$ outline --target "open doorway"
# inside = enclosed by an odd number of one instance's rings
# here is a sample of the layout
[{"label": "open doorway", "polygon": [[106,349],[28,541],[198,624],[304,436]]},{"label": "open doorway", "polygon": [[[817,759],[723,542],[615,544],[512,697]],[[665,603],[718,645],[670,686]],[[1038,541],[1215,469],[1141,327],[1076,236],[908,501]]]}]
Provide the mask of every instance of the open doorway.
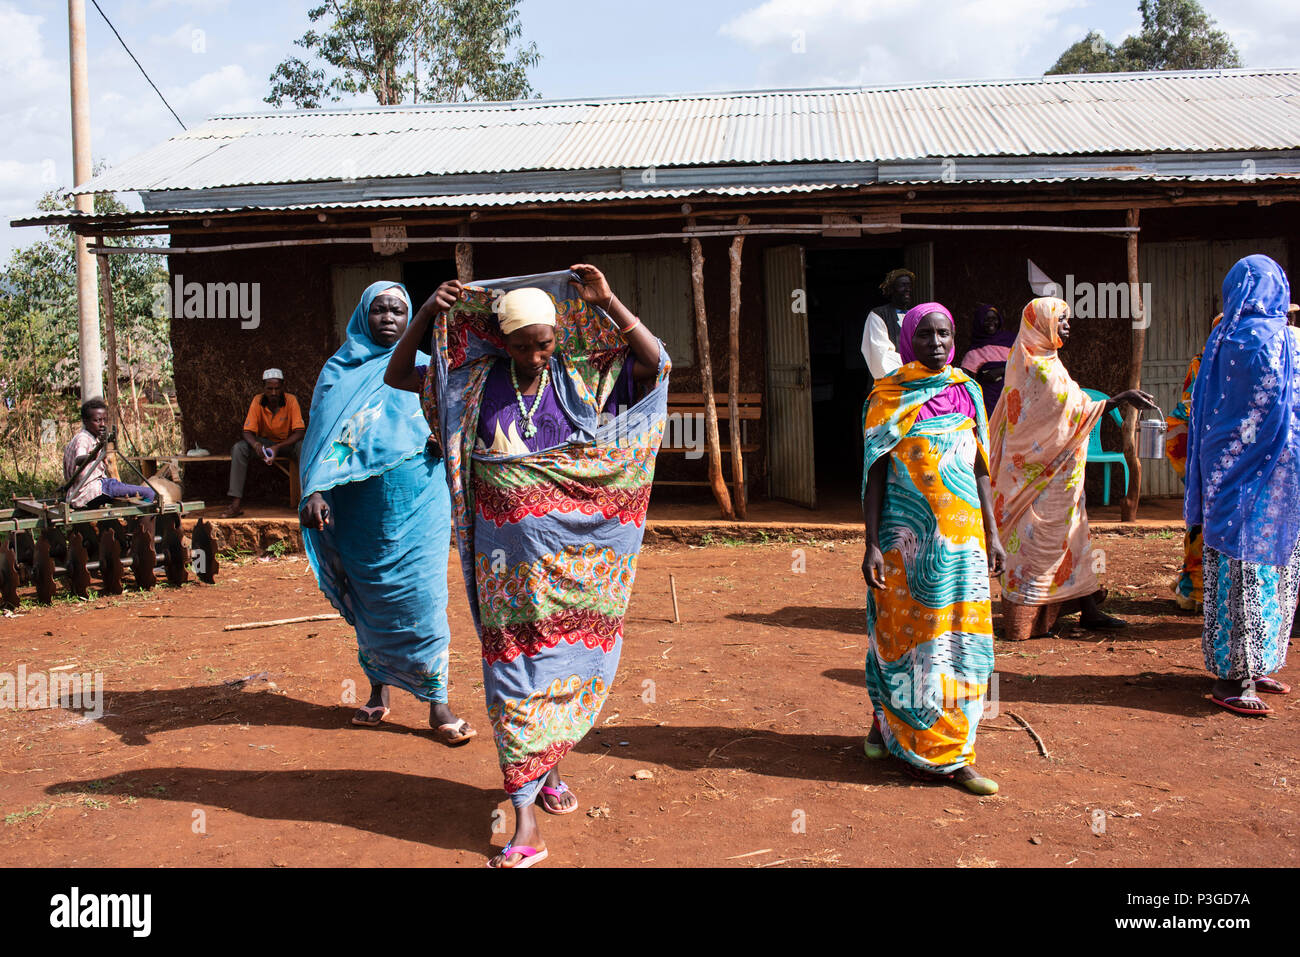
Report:
[{"label": "open doorway", "polygon": [[904,248],[899,248],[807,249],[806,254],[810,362],[817,496],[819,503],[859,496],[862,477],[862,447],[861,418],[871,379],[860,347],[867,313],[887,300],[878,287],[886,273],[905,264]]},{"label": "open doorway", "polygon": [[[402,263],[402,280],[410,295],[414,310],[417,311],[442,283],[457,277],[455,262],[451,258],[421,261],[410,261]],[[427,354],[431,352],[432,324],[430,324],[418,349]]]}]

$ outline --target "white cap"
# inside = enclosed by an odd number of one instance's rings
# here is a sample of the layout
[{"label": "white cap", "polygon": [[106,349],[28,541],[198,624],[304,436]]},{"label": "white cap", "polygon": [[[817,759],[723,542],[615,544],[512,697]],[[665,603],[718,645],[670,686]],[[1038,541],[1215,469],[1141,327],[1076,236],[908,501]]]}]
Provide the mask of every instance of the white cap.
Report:
[{"label": "white cap", "polygon": [[506,335],[530,325],[556,325],[556,309],[554,300],[543,290],[531,287],[526,287],[509,291],[499,299],[497,311],[501,332]]},{"label": "white cap", "polygon": [[283,381],[284,377],[283,372],[277,368],[269,368],[264,371],[262,375],[263,381],[271,379],[278,379]]}]

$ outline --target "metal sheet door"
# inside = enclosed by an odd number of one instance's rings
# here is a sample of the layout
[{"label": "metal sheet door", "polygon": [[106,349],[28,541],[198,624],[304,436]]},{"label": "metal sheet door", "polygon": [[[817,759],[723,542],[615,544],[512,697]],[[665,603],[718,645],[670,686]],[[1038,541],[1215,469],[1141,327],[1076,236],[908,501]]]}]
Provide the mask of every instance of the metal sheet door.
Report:
[{"label": "metal sheet door", "polygon": [[767,336],[768,392],[767,396],[769,487],[770,496],[812,508],[816,505],[814,461],[811,381],[804,249],[800,245],[766,249],[764,259],[764,286]]}]

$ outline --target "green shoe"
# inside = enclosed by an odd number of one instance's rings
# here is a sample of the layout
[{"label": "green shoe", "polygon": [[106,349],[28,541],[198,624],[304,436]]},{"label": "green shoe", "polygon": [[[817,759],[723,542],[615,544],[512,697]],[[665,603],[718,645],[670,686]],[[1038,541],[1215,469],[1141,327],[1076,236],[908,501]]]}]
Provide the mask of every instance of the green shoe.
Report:
[{"label": "green shoe", "polygon": [[867,758],[873,760],[878,760],[886,757],[890,754],[887,747],[884,743],[876,744],[870,741],[869,738],[864,738],[863,750]]},{"label": "green shoe", "polygon": [[992,795],[998,793],[999,787],[997,783],[991,779],[979,776],[976,776],[960,782],[963,787],[970,792],[977,795],[986,796]]}]

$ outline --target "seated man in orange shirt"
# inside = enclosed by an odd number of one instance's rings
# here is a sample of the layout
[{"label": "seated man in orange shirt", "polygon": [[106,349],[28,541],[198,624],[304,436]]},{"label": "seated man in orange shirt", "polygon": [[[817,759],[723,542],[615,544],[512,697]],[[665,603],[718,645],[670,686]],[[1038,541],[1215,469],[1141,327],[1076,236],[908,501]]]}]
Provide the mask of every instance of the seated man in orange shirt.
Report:
[{"label": "seated man in orange shirt", "polygon": [[249,462],[254,454],[268,466],[280,458],[287,458],[297,463],[305,427],[299,404],[295,396],[284,391],[283,372],[272,367],[263,373],[264,392],[253,399],[244,423],[242,438],[232,447],[229,495],[232,501],[221,517],[234,517],[243,514],[242,501]]}]

